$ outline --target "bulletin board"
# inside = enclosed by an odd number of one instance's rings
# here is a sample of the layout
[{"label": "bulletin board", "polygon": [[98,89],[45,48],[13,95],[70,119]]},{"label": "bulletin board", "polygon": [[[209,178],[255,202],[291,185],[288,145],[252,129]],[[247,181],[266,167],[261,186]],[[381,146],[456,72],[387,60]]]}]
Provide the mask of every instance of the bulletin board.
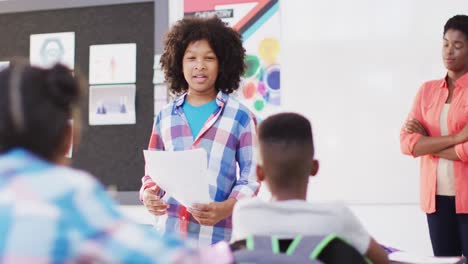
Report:
[{"label": "bulletin board", "polygon": [[108,186],[114,186],[119,191],[137,191],[141,185],[140,180],[144,173],[144,161],[142,151],[147,147],[153,120],[153,87],[152,83],[154,44],[154,3],[150,2],[141,3],[42,11],[0,14],[0,60],[8,60],[13,57],[22,57],[29,58],[29,50],[30,34],[36,34],[62,32],[75,32],[75,70],[84,77],[86,92],[88,88],[89,45],[127,43],[136,43],[137,49],[137,65],[135,106],[136,116],[136,124],[128,125],[116,125],[88,126],[88,93],[84,94],[82,106],[82,134],[79,146],[74,146],[72,160],[72,165],[77,168],[86,170],[93,174],[104,184]]}]

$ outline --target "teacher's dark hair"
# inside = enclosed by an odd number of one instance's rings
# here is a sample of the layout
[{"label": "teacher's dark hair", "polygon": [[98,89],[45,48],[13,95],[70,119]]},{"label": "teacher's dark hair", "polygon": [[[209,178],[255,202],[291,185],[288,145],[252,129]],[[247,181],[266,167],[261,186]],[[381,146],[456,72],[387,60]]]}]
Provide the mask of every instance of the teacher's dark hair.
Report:
[{"label": "teacher's dark hair", "polygon": [[444,31],[443,34],[445,35],[446,32],[451,29],[453,30],[457,30],[463,33],[464,33],[466,39],[467,38],[468,40],[468,15],[455,15],[447,21],[444,27]]}]

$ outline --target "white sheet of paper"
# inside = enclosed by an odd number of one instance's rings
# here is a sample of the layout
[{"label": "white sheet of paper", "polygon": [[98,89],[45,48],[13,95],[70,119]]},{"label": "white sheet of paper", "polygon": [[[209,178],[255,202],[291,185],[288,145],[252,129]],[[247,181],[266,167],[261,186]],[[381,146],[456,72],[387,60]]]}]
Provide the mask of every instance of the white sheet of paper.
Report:
[{"label": "white sheet of paper", "polygon": [[207,153],[203,148],[183,151],[152,151],[144,150],[144,155],[146,163],[147,172],[152,178],[166,193],[174,198],[179,202],[186,207],[190,207],[195,203],[209,203],[211,200],[209,194],[209,188],[207,172]]},{"label": "white sheet of paper", "polygon": [[459,262],[461,258],[459,257],[434,257],[420,256],[401,251],[397,251],[390,254],[389,255],[389,259],[394,262],[396,263],[419,264],[454,264]]}]

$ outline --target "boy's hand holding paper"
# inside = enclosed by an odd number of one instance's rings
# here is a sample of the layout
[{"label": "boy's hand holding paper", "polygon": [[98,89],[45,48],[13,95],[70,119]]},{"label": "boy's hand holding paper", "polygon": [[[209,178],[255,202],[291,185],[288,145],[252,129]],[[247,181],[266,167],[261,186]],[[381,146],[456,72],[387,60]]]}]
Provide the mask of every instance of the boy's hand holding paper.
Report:
[{"label": "boy's hand holding paper", "polygon": [[195,204],[207,204],[211,202],[209,194],[209,184],[207,172],[207,153],[203,148],[183,151],[152,151],[144,150],[144,155],[146,162],[148,174],[158,186],[184,206],[188,208]]}]

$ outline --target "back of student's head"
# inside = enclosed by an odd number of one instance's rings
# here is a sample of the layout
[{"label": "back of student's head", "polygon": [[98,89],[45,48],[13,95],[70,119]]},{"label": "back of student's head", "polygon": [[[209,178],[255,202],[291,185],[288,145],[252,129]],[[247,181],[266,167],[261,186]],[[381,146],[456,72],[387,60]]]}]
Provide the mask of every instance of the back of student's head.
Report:
[{"label": "back of student's head", "polygon": [[6,69],[0,72],[0,154],[17,147],[25,149],[46,160],[53,160],[64,153],[68,147],[65,143],[70,127],[69,122],[78,103],[80,95],[79,85],[69,69],[62,65],[57,65],[50,69],[43,69],[20,63],[13,63]]},{"label": "back of student's head", "polygon": [[281,113],[269,117],[260,123],[258,133],[260,148],[260,163],[270,184],[277,186],[281,186],[282,189],[292,189],[308,180],[312,167],[312,161],[314,157],[314,148],[311,125],[307,118],[295,113]]}]

